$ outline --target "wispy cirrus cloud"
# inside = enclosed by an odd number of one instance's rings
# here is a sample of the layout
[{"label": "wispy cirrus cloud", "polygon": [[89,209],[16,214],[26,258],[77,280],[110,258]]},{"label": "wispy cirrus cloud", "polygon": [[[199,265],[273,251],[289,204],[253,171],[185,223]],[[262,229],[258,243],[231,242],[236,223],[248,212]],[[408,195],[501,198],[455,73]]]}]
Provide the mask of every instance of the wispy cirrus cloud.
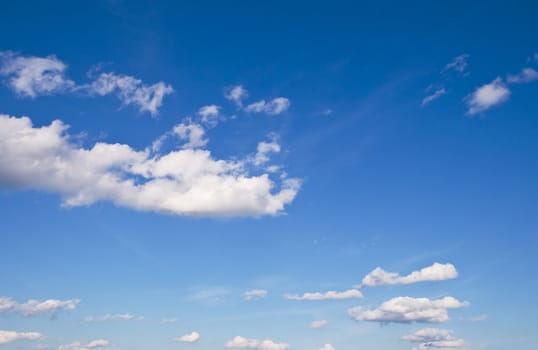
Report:
[{"label": "wispy cirrus cloud", "polygon": [[64,300],[50,299],[39,301],[40,300],[31,299],[23,303],[19,303],[9,297],[0,297],[0,314],[5,313],[16,313],[25,316],[34,316],[42,314],[46,314],[53,317],[59,312],[63,310],[68,311],[74,310],[81,301],[78,299]]},{"label": "wispy cirrus cloud", "polygon": [[88,322],[103,321],[122,321],[143,320],[145,316],[136,316],[130,313],[124,313],[120,314],[107,314],[100,316],[87,316],[84,320]]},{"label": "wispy cirrus cloud", "polygon": [[450,71],[454,71],[459,73],[463,73],[466,69],[468,65],[468,61],[470,56],[469,54],[462,54],[460,55],[455,57],[451,62],[447,64],[443,67],[442,72]]},{"label": "wispy cirrus cloud", "polygon": [[286,111],[291,105],[290,99],[283,97],[278,97],[269,101],[263,100],[256,102],[252,103],[245,107],[245,111],[249,112],[258,113],[265,113],[269,115],[278,115]]},{"label": "wispy cirrus cloud", "polygon": [[285,343],[278,343],[268,339],[264,340],[252,339],[245,338],[241,336],[237,336],[227,342],[225,346],[227,348],[243,349],[256,350],[284,350],[288,349],[289,345]]},{"label": "wispy cirrus cloud", "polygon": [[304,293],[303,295],[287,294],[284,297],[289,300],[295,300],[299,301],[308,300],[338,300],[359,298],[363,297],[362,293],[358,290],[354,289],[350,289],[342,292],[332,291],[321,293],[322,292]]},{"label": "wispy cirrus cloud", "polygon": [[396,297],[385,302],[375,309],[367,309],[360,307],[355,307],[348,310],[349,317],[357,321],[367,321],[383,323],[410,323],[414,322],[421,323],[439,323],[448,321],[448,310],[468,306],[469,302],[462,302],[452,297],[448,296],[440,299],[416,298],[408,297]]},{"label": "wispy cirrus cloud", "polygon": [[253,300],[264,298],[266,297],[268,293],[267,290],[261,289],[254,289],[246,291],[243,295],[243,298],[248,301]]},{"label": "wispy cirrus cloud", "polygon": [[271,178],[269,173],[260,173],[260,169],[252,169],[252,155],[242,159],[223,160],[214,158],[209,150],[191,148],[200,145],[194,142],[192,131],[178,134],[187,138],[188,147],[163,154],[154,154],[148,149],[136,150],[125,144],[97,143],[87,150],[72,142],[67,132],[68,126],[57,120],[46,126],[34,127],[30,118],[0,115],[0,186],[14,189],[23,188],[35,189],[61,194],[65,206],[90,205],[98,201],[110,201],[118,205],[144,211],[153,211],[178,215],[224,217],[275,215],[281,213],[286,205],[293,201],[300,187],[300,180],[292,178]]},{"label": "wispy cirrus cloud", "polygon": [[528,83],[533,81],[538,80],[538,71],[532,68],[528,67],[522,69],[520,73],[516,74],[508,74],[506,78],[507,82],[510,83]]},{"label": "wispy cirrus cloud", "polygon": [[42,334],[37,332],[21,332],[5,330],[0,330],[0,345],[6,344],[19,340],[38,340],[44,337]]},{"label": "wispy cirrus cloud", "polygon": [[109,350],[108,345],[109,347],[109,341],[102,339],[98,339],[85,344],[84,344],[79,341],[74,342],[66,345],[62,345],[58,347],[58,350]]},{"label": "wispy cirrus cloud", "polygon": [[428,95],[423,98],[421,105],[423,107],[427,105],[437,99],[446,94],[446,92],[445,88],[439,88],[437,89]]},{"label": "wispy cirrus cloud", "polygon": [[379,267],[376,268],[365,276],[361,282],[361,286],[374,287],[384,285],[409,284],[421,282],[434,281],[440,281],[454,279],[458,277],[458,273],[454,265],[449,263],[443,264],[437,262],[429,266],[412,272],[405,276],[401,276],[397,273],[393,272],[388,272]]}]

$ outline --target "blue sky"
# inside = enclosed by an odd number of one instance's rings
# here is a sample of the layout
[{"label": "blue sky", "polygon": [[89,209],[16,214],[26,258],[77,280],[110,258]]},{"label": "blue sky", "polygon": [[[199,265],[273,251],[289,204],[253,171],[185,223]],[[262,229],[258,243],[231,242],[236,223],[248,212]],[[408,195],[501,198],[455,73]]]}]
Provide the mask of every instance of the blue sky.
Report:
[{"label": "blue sky", "polygon": [[456,349],[536,349],[538,277],[534,270],[538,264],[538,185],[538,44],[537,5],[531,1],[373,2],[288,2],[202,1],[191,4],[141,1],[29,2],[2,6],[0,26],[0,267],[0,349],[101,350],[245,349],[249,350]]}]

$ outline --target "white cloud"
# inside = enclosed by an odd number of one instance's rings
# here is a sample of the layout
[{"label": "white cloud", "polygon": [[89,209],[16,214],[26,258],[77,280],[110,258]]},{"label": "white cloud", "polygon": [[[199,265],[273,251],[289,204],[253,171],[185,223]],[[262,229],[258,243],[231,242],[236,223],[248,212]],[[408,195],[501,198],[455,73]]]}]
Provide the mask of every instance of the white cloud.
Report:
[{"label": "white cloud", "polygon": [[445,66],[442,71],[454,70],[459,73],[463,73],[468,65],[468,60],[470,56],[467,54],[463,54],[454,58],[452,62],[451,62],[446,65]]},{"label": "white cloud", "polygon": [[71,141],[66,131],[68,126],[57,120],[46,126],[34,127],[28,117],[18,118],[0,114],[0,187],[36,189],[61,194],[64,206],[90,205],[98,201],[108,200],[117,205],[145,211],[153,211],[178,215],[222,217],[274,215],[281,213],[286,205],[293,201],[300,187],[300,180],[291,178],[279,179],[279,187],[267,174],[252,175],[247,165],[251,158],[232,160],[215,159],[209,150],[188,149],[174,150],[168,153],[152,155],[149,150],[137,151],[124,144],[97,143],[88,149],[79,146]]},{"label": "white cloud", "polygon": [[226,87],[224,94],[225,98],[233,102],[236,106],[241,108],[243,104],[242,103],[243,99],[247,98],[248,97],[248,93],[246,89],[244,89],[242,85],[239,85],[227,88]]},{"label": "white cloud", "polygon": [[84,320],[88,322],[99,321],[125,321],[138,320],[142,320],[145,318],[142,316],[136,316],[132,314],[128,313],[123,313],[125,314],[107,314],[100,316],[87,316]]},{"label": "white cloud", "polygon": [[162,318],[160,322],[162,324],[172,324],[177,322],[178,321],[177,318]]},{"label": "white cloud", "polygon": [[478,316],[472,317],[470,319],[471,321],[476,322],[484,321],[488,319],[488,316],[485,314],[483,314]]},{"label": "white cloud", "polygon": [[525,67],[519,74],[513,75],[509,74],[506,79],[508,83],[526,83],[531,82],[538,79],[538,71],[532,68],[528,67]]},{"label": "white cloud", "polygon": [[248,339],[240,336],[236,336],[231,340],[228,341],[225,346],[227,348],[236,348],[256,350],[284,350],[288,349],[289,345],[285,343],[276,343],[271,340]]},{"label": "white cloud", "polygon": [[438,89],[437,89],[432,93],[425,97],[422,101],[421,106],[423,107],[442,96],[446,94],[446,90],[444,88],[440,88]]},{"label": "white cloud", "polygon": [[0,345],[10,343],[14,341],[21,340],[37,340],[43,338],[42,334],[41,334],[37,332],[18,332],[14,331],[0,330]]},{"label": "white cloud", "polygon": [[272,137],[272,141],[268,142],[259,142],[257,146],[257,152],[254,157],[253,161],[256,166],[259,166],[268,162],[270,153],[280,153],[281,148],[277,141],[276,142],[276,137]]},{"label": "white cloud", "polygon": [[200,117],[203,124],[213,127],[218,123],[218,121],[220,114],[220,108],[222,107],[212,104],[214,105],[208,105],[204,106],[199,109],[198,114]]},{"label": "white cloud", "polygon": [[202,147],[206,145],[208,141],[205,137],[205,130],[198,124],[191,122],[186,123],[182,123],[177,125],[173,128],[173,133],[177,135],[181,140],[188,140],[183,146],[183,148],[192,149]]},{"label": "white cloud", "polygon": [[453,349],[451,350],[465,349],[466,347],[464,340],[454,338],[451,331],[445,329],[431,328],[424,328],[426,329],[421,329],[409,335],[403,336],[401,339],[409,342],[418,343],[414,350],[424,350],[429,349],[442,350],[446,350]]},{"label": "white cloud", "polygon": [[318,350],[335,350],[335,348],[330,344],[324,344],[324,346]]},{"label": "white cloud", "polygon": [[267,290],[259,289],[255,289],[247,291],[243,294],[244,299],[248,301],[251,300],[260,299],[266,297],[267,293],[268,293]]},{"label": "white cloud", "polygon": [[476,89],[472,94],[467,97],[468,110],[467,114],[472,115],[483,112],[490,108],[505,102],[510,97],[510,91],[500,78],[496,78],[495,80]]},{"label": "white cloud", "polygon": [[194,343],[198,341],[200,337],[199,333],[197,332],[192,332],[192,333],[184,335],[175,339],[179,342],[190,343]]},{"label": "white cloud", "polygon": [[317,329],[325,328],[328,323],[328,321],[326,320],[316,320],[311,323],[310,328]]},{"label": "white cloud", "polygon": [[372,287],[383,285],[408,284],[427,281],[440,281],[458,278],[458,273],[454,265],[450,264],[451,263],[441,264],[436,262],[430,266],[423,268],[420,270],[412,272],[406,276],[401,276],[397,273],[391,272],[387,272],[379,267],[376,268],[365,276],[362,281],[361,286]]},{"label": "white cloud", "polygon": [[361,307],[355,307],[348,310],[348,314],[357,321],[370,321],[384,323],[409,323],[413,322],[424,323],[440,323],[448,320],[448,309],[459,308],[469,306],[469,302],[461,302],[452,297],[448,296],[441,299],[437,299],[433,300],[426,298],[398,297],[389,300],[381,304],[378,308],[372,309],[365,309]]},{"label": "white cloud", "polygon": [[58,346],[58,350],[108,350],[108,347],[109,343],[107,340],[99,339],[90,342],[86,344],[82,344],[81,342],[77,341],[70,344]]},{"label": "white cloud", "polygon": [[291,103],[287,98],[282,97],[278,97],[268,102],[261,100],[257,102],[250,104],[246,106],[245,111],[259,113],[263,112],[270,115],[277,115],[282,113],[286,111],[290,107]]},{"label": "white cloud", "polygon": [[31,299],[24,303],[19,303],[8,297],[0,297],[0,313],[14,312],[26,316],[33,316],[41,314],[48,314],[53,317],[58,312],[62,310],[73,311],[81,300],[75,299],[61,301],[63,300],[50,299],[42,301]]},{"label": "white cloud", "polygon": [[137,106],[140,112],[148,112],[154,116],[158,114],[158,109],[162,104],[164,96],[173,92],[173,88],[169,85],[163,82],[159,82],[152,85],[146,85],[140,80],[130,76],[124,75],[117,75],[114,73],[101,73],[97,79],[90,84],[83,87],[91,94],[95,94],[103,96],[108,94],[115,93],[124,105],[132,105]]},{"label": "white cloud", "polygon": [[362,293],[358,290],[354,289],[350,289],[342,292],[330,291],[323,293],[318,292],[310,293],[305,293],[302,295],[294,295],[286,294],[285,298],[289,300],[296,300],[300,301],[305,300],[338,300],[356,298],[361,298],[363,297]]},{"label": "white cloud", "polygon": [[8,84],[18,96],[35,98],[39,95],[51,95],[68,91],[72,89],[75,85],[73,81],[66,78],[65,73],[67,66],[53,55],[45,57],[21,56],[11,52],[0,52],[0,75],[8,78]]}]

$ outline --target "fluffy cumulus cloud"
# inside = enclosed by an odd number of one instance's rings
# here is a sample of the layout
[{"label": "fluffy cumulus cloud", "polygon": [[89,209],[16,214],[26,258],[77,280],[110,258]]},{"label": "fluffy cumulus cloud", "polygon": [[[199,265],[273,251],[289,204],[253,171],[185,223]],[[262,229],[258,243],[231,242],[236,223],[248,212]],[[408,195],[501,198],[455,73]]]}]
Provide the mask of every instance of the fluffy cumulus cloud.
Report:
[{"label": "fluffy cumulus cloud", "polygon": [[290,107],[291,103],[288,98],[282,97],[278,97],[269,101],[261,100],[257,102],[252,103],[245,107],[245,111],[249,112],[260,113],[262,112],[271,115],[277,115],[282,113],[286,111]]},{"label": "fluffy cumulus cloud", "polygon": [[425,97],[424,98],[422,101],[421,106],[423,107],[427,105],[437,99],[446,94],[446,92],[445,88],[439,88],[437,89]]},{"label": "fluffy cumulus cloud", "polygon": [[186,334],[177,338],[176,339],[177,342],[189,343],[193,343],[197,342],[200,338],[200,334],[197,332],[193,331],[192,333],[188,334]]},{"label": "fluffy cumulus cloud", "polygon": [[181,123],[177,125],[173,128],[173,134],[177,135],[180,139],[186,141],[183,145],[183,148],[191,149],[195,148],[199,148],[205,146],[208,141],[205,137],[205,132],[204,128],[200,125],[190,121],[186,123]]},{"label": "fluffy cumulus cloud", "polygon": [[257,147],[257,151],[254,157],[253,161],[255,165],[259,166],[266,163],[270,160],[270,153],[280,153],[281,148],[277,141],[276,142],[276,137],[272,137],[272,141],[268,142],[263,141],[258,143]]},{"label": "fluffy cumulus cloud", "polygon": [[468,60],[470,56],[467,54],[463,54],[454,58],[450,63],[446,64],[442,71],[448,71],[452,70],[457,72],[459,73],[463,73],[466,69],[468,65]]},{"label": "fluffy cumulus cloud", "polygon": [[289,345],[285,343],[277,343],[271,340],[248,339],[241,336],[237,336],[227,342],[225,346],[227,348],[243,349],[260,350],[284,350],[288,349]]},{"label": "fluffy cumulus cloud", "polygon": [[311,321],[310,328],[315,329],[319,329],[323,328],[327,326],[328,322],[327,320],[316,320],[312,322]]},{"label": "fluffy cumulus cloud", "polygon": [[142,81],[131,76],[123,75],[118,75],[114,73],[101,73],[95,81],[84,87],[89,93],[103,96],[115,93],[120,100],[125,105],[132,105],[138,108],[140,112],[148,112],[154,116],[158,113],[158,109],[162,104],[163,98],[167,95],[173,92],[173,87],[163,82],[159,82],[152,85],[145,85]]},{"label": "fluffy cumulus cloud", "polygon": [[100,339],[89,342],[90,343],[84,344],[78,341],[66,345],[62,345],[58,347],[58,350],[106,350],[110,349],[108,348],[109,342],[106,340]]},{"label": "fluffy cumulus cloud", "polygon": [[413,272],[405,276],[401,276],[397,273],[393,272],[388,272],[379,267],[376,268],[365,276],[362,281],[361,286],[372,287],[383,285],[410,284],[419,282],[432,281],[440,281],[458,278],[458,273],[454,265],[447,263],[446,264],[436,263],[432,264],[432,265]]},{"label": "fluffy cumulus cloud", "polygon": [[10,343],[14,341],[21,340],[37,340],[43,338],[42,334],[37,332],[20,332],[4,330],[0,330],[0,345]]},{"label": "fluffy cumulus cloud", "polygon": [[128,313],[124,313],[122,314],[107,314],[100,316],[88,316],[84,319],[88,322],[99,321],[127,321],[138,320],[142,320],[145,318],[142,316],[136,316],[132,314]]},{"label": "fluffy cumulus cloud", "polygon": [[[41,127],[34,127],[28,117],[13,117],[0,114],[0,187],[16,189],[35,189],[61,194],[64,206],[90,205],[98,201],[110,201],[117,205],[141,210],[180,215],[224,217],[274,215],[282,212],[285,206],[293,201],[300,187],[299,179],[287,178],[272,180],[269,174],[256,172],[249,166],[251,158],[229,160],[215,159],[208,150],[186,148],[172,151],[165,154],[153,154],[147,149],[138,151],[125,144],[97,143],[90,148],[84,148],[73,142],[67,132],[68,126],[58,120]],[[188,143],[193,139],[189,132]]]},{"label": "fluffy cumulus cloud", "polygon": [[452,332],[450,330],[434,328],[424,328],[426,329],[421,329],[409,335],[403,336],[402,340],[418,344],[412,350],[425,350],[429,349],[436,350],[459,350],[467,348],[465,341],[461,339],[457,339],[452,336]]},{"label": "fluffy cumulus cloud", "polygon": [[325,345],[318,350],[335,350],[335,348],[330,344],[323,344]]},{"label": "fluffy cumulus cloud", "polygon": [[237,85],[232,87],[226,88],[224,94],[225,98],[234,103],[237,107],[241,108],[243,105],[243,100],[248,97],[248,93],[246,89],[241,85]]},{"label": "fluffy cumulus cloud", "polygon": [[65,300],[50,299],[41,301],[32,299],[29,300],[24,303],[19,303],[9,297],[0,297],[0,313],[17,313],[26,316],[33,316],[43,314],[53,316],[58,312],[64,310],[70,311],[74,310],[80,301],[79,299]]},{"label": "fluffy cumulus cloud", "polygon": [[474,115],[483,112],[508,100],[511,92],[501,78],[497,78],[490,83],[483,85],[478,88],[470,95],[466,97],[468,108],[467,114]]},{"label": "fluffy cumulus cloud", "polygon": [[350,317],[358,321],[370,321],[384,323],[409,323],[413,322],[424,323],[440,323],[449,320],[448,314],[448,310],[468,306],[469,302],[462,302],[452,297],[448,296],[443,298],[433,300],[426,298],[398,297],[389,300],[381,304],[378,308],[372,309],[365,309],[361,307],[355,307],[348,310]]},{"label": "fluffy cumulus cloud", "polygon": [[247,291],[243,294],[244,299],[248,301],[252,300],[259,299],[266,297],[268,292],[266,291],[268,290],[260,289],[255,289]]},{"label": "fluffy cumulus cloud", "polygon": [[531,82],[538,79],[538,71],[532,68],[528,67],[524,68],[523,68],[521,72],[517,74],[513,75],[509,74],[506,79],[508,83],[526,83]]},{"label": "fluffy cumulus cloud", "polygon": [[298,295],[286,294],[285,298],[289,300],[296,300],[300,301],[307,300],[341,300],[346,299],[361,298],[363,297],[362,293],[358,290],[354,289],[350,289],[342,292],[333,291],[329,291],[324,293],[317,292],[309,293],[305,293],[302,295]]},{"label": "fluffy cumulus cloud", "polygon": [[205,125],[212,126],[210,127],[216,126],[219,120],[220,116],[220,111],[221,107],[213,104],[214,105],[207,105],[200,108],[197,114],[200,116],[201,122]]},{"label": "fluffy cumulus cloud", "polygon": [[11,52],[0,52],[0,75],[6,77],[10,87],[18,96],[34,98],[40,95],[51,95],[68,91],[74,88],[75,83],[65,77],[65,72],[68,66],[52,55],[47,57],[21,56]]}]

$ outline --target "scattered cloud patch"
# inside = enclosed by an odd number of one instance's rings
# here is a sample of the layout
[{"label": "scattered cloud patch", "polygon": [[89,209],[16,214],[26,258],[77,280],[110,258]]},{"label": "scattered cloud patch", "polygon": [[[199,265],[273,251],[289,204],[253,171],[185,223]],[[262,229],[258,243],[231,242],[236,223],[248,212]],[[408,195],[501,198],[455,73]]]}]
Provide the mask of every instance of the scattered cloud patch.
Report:
[{"label": "scattered cloud patch", "polygon": [[327,320],[315,320],[310,324],[310,328],[315,329],[319,329],[323,328],[327,326],[328,322]]},{"label": "scattered cloud patch", "polygon": [[82,344],[81,342],[77,341],[67,345],[62,345],[58,347],[58,350],[108,350],[108,347],[109,343],[107,340],[99,339],[90,342],[86,344]]},{"label": "scattered cloud patch", "polygon": [[7,78],[8,85],[18,96],[34,98],[40,95],[52,95],[69,91],[74,88],[75,84],[72,80],[66,78],[65,73],[67,69],[67,65],[52,55],[46,57],[24,56],[19,55],[12,52],[0,52],[0,75]]},{"label": "scattered cloud patch", "polygon": [[177,322],[178,321],[177,318],[162,318],[160,322],[162,324],[172,324]]},{"label": "scattered cloud patch", "polygon": [[450,330],[434,328],[424,328],[426,329],[421,329],[409,335],[404,336],[400,339],[418,344],[412,350],[424,350],[428,349],[443,350],[451,350],[466,349],[466,343],[461,339],[457,339],[452,336],[452,332]]},{"label": "scattered cloud patch", "polygon": [[276,139],[277,138],[273,134],[271,142],[265,142],[263,141],[258,143],[257,147],[257,151],[254,157],[253,161],[256,166],[259,166],[268,162],[270,158],[269,159],[269,154],[274,153],[280,153],[281,148]]},{"label": "scattered cloud patch", "polygon": [[87,316],[84,320],[88,322],[101,321],[127,321],[138,320],[142,320],[145,318],[142,316],[136,316],[132,314],[128,313],[123,313],[125,314],[107,314],[100,316]]},{"label": "scattered cloud patch", "polygon": [[433,101],[446,94],[446,92],[445,88],[440,88],[438,89],[437,89],[432,93],[426,96],[422,101],[421,106],[424,107]]},{"label": "scattered cloud patch", "polygon": [[181,336],[177,338],[176,339],[177,342],[189,343],[193,343],[197,342],[200,338],[200,334],[197,332],[193,331],[192,333]]},{"label": "scattered cloud patch", "polygon": [[324,344],[324,346],[318,350],[335,350],[335,348],[330,344]]},{"label": "scattered cloud patch", "polygon": [[248,93],[246,89],[244,89],[242,85],[239,85],[231,87],[225,88],[224,93],[225,98],[234,103],[238,108],[242,108],[243,104],[243,100],[248,97]]},{"label": "scattered cloud patch", "polygon": [[260,289],[255,289],[247,291],[243,294],[244,299],[248,301],[253,300],[260,299],[266,297],[268,292],[266,291],[268,290]]},{"label": "scattered cloud patch", "polygon": [[466,97],[468,108],[467,114],[474,115],[483,112],[508,100],[511,93],[507,86],[504,83],[501,78],[498,77],[490,83],[480,86],[470,95]]},{"label": "scattered cloud patch", "polygon": [[[295,178],[271,179],[268,173],[253,174],[248,165],[252,156],[241,159],[226,160],[214,158],[209,150],[189,149],[174,150],[164,154],[153,154],[147,149],[138,151],[125,144],[96,142],[89,150],[73,142],[67,132],[68,126],[57,120],[46,126],[34,127],[28,117],[14,117],[0,114],[0,187],[16,189],[35,189],[60,194],[63,199],[63,205],[69,207],[87,205],[106,200],[118,205],[144,211],[152,211],[177,215],[223,217],[274,215],[281,213],[286,205],[293,202],[302,182]],[[189,133],[189,143],[193,139]]]},{"label": "scattered cloud patch", "polygon": [[366,321],[379,322],[384,324],[391,323],[410,323],[414,322],[421,323],[440,323],[449,320],[448,314],[448,310],[468,306],[469,302],[462,302],[452,297],[448,296],[443,298],[433,300],[426,298],[398,297],[388,300],[375,309],[365,309],[361,307],[355,307],[348,310],[350,317],[357,321]]},{"label": "scattered cloud patch", "polygon": [[47,314],[53,317],[60,311],[64,310],[69,311],[73,311],[80,302],[78,299],[67,300],[61,301],[63,300],[50,299],[42,301],[31,299],[24,303],[19,303],[8,297],[0,297],[0,313],[11,313],[11,312],[20,314],[24,316],[33,316],[43,314]]},{"label": "scattered cloud patch", "polygon": [[0,330],[0,345],[11,343],[11,342],[19,340],[38,340],[44,337],[42,334],[37,332],[20,332],[4,330]]},{"label": "scattered cloud patch", "polygon": [[214,105],[208,105],[204,106],[199,109],[198,114],[200,116],[202,124],[207,125],[212,127],[217,126],[220,115],[220,108],[222,107],[212,104]]},{"label": "scattered cloud patch", "polygon": [[84,87],[90,94],[103,96],[115,93],[124,106],[131,105],[137,106],[140,112],[148,112],[153,116],[158,115],[158,108],[161,107],[164,96],[170,94],[174,91],[171,85],[166,84],[163,82],[159,82],[152,85],[145,85],[142,81],[131,76],[123,75],[118,75],[114,73],[101,73],[95,81]]},{"label": "scattered cloud patch", "polygon": [[522,69],[522,70],[519,74],[513,75],[509,74],[506,79],[508,83],[526,83],[531,82],[538,79],[538,71],[532,68],[528,67],[527,67]]},{"label": "scattered cloud patch", "polygon": [[277,343],[271,340],[248,339],[241,336],[237,336],[228,341],[225,346],[227,348],[243,349],[258,350],[284,350],[288,349],[289,345],[285,343]]},{"label": "scattered cloud patch", "polygon": [[183,148],[190,149],[198,148],[202,147],[206,145],[208,141],[205,137],[205,132],[204,128],[200,125],[189,121],[189,122],[176,125],[173,129],[173,134],[177,135],[181,140],[187,141],[183,146]]},{"label": "scattered cloud patch", "polygon": [[296,300],[300,301],[307,300],[341,300],[346,299],[361,298],[363,297],[362,293],[358,290],[354,289],[350,289],[342,292],[333,291],[329,291],[324,293],[317,292],[311,293],[305,293],[302,295],[296,295],[286,294],[285,298],[289,300]]},{"label": "scattered cloud patch", "polygon": [[468,65],[468,60],[470,56],[470,55],[466,54],[462,54],[454,58],[450,63],[446,64],[442,70],[442,72],[450,71],[451,70],[455,71],[459,73],[463,73],[466,69]]},{"label": "scattered cloud patch", "polygon": [[428,281],[440,281],[454,279],[458,277],[458,273],[454,265],[449,263],[441,264],[436,262],[430,266],[423,268],[420,270],[411,272],[411,273],[405,276],[401,276],[397,273],[393,272],[387,272],[379,267],[376,268],[365,276],[362,281],[361,286],[372,287],[384,285],[409,284]]},{"label": "scattered cloud patch", "polygon": [[483,314],[478,316],[472,317],[469,319],[474,322],[479,322],[484,321],[488,319],[488,316],[485,314]]},{"label": "scattered cloud patch", "polygon": [[266,102],[265,100],[261,100],[257,102],[252,103],[245,107],[245,111],[250,112],[259,113],[263,112],[269,115],[278,115],[286,111],[290,107],[291,103],[288,98],[282,97],[277,97],[270,101]]}]

